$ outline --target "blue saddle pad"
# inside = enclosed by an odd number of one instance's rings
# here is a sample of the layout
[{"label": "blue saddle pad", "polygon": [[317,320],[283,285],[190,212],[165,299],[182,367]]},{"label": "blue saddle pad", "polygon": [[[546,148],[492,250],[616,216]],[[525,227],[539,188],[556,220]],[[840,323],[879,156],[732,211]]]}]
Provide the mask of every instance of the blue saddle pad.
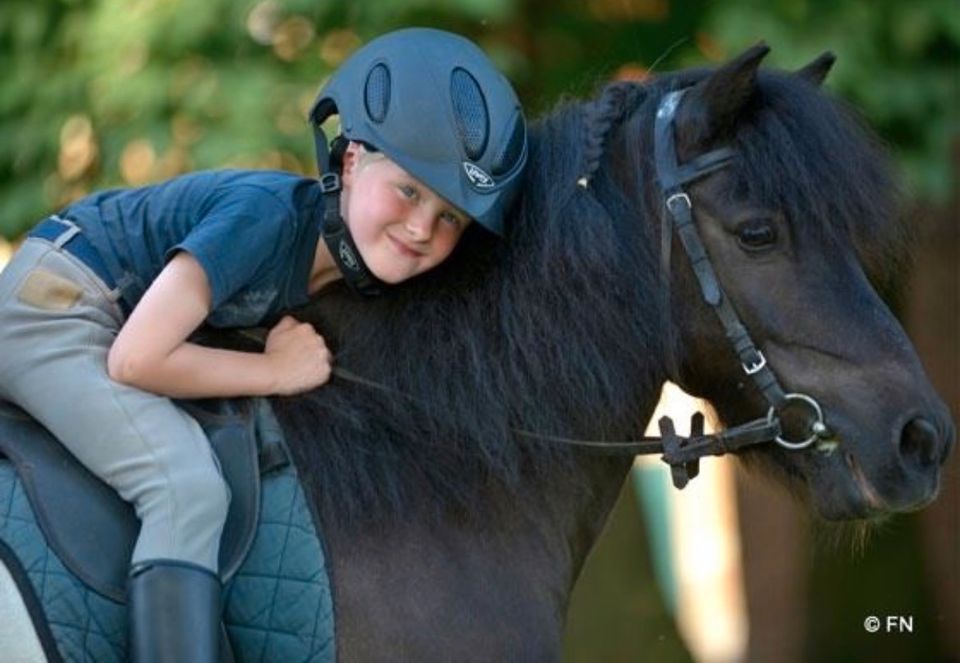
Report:
[{"label": "blue saddle pad", "polygon": [[[324,551],[294,468],[289,466],[262,475],[260,522],[250,552],[224,590],[224,618],[236,661],[289,663],[295,661],[335,661],[334,619],[332,599]],[[127,660],[127,607],[95,592],[69,572],[45,540],[21,482],[10,462],[0,457],[0,539],[16,557],[13,576],[28,579],[30,587],[20,587],[27,603],[38,607],[49,626],[40,627],[40,635],[51,635],[57,652],[64,661],[121,662]]]}]

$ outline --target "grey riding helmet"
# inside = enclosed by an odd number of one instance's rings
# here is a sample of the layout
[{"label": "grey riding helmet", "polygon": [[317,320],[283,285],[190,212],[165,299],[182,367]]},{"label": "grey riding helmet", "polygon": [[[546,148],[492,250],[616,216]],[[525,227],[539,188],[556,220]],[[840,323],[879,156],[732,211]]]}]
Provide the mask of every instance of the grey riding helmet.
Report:
[{"label": "grey riding helmet", "polygon": [[339,115],[343,135],[350,140],[366,143],[383,153],[417,179],[498,236],[503,234],[505,213],[519,189],[527,155],[527,132],[521,106],[510,84],[480,48],[467,39],[451,33],[427,28],[408,28],[377,37],[353,54],[323,87],[310,112],[310,120],[318,134],[317,147],[318,166],[322,175],[330,169],[330,152],[319,125],[335,113]]}]

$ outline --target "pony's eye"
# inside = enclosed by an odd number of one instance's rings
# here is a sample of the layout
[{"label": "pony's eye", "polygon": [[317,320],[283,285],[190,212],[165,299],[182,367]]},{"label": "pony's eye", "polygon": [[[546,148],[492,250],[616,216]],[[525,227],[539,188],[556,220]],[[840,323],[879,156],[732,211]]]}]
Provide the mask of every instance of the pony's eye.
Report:
[{"label": "pony's eye", "polygon": [[744,249],[748,251],[757,251],[769,248],[775,244],[777,240],[777,233],[775,227],[767,220],[755,220],[741,224],[735,231],[739,245]]}]

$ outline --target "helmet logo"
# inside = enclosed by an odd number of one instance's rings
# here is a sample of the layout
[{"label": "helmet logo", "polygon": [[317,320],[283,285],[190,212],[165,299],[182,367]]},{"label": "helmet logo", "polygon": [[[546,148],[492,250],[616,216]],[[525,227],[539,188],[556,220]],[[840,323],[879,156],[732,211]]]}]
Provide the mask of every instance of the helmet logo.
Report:
[{"label": "helmet logo", "polygon": [[475,187],[481,189],[489,189],[495,186],[493,178],[482,169],[474,164],[464,161],[462,163],[466,176]]},{"label": "helmet logo", "polygon": [[342,262],[349,270],[354,271],[358,270],[358,261],[354,253],[345,241],[341,241],[339,247],[339,256]]}]

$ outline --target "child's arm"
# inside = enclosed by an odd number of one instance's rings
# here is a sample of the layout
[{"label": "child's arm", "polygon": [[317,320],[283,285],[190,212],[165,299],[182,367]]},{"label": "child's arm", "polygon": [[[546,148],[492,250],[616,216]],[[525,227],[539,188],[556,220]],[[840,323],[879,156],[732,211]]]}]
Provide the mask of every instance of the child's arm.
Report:
[{"label": "child's arm", "polygon": [[211,295],[206,274],[195,258],[187,252],[179,252],[168,264],[148,289],[120,331],[108,355],[108,372],[114,380],[155,393],[178,398],[224,397],[298,393],[323,384],[329,379],[331,358],[323,340],[310,325],[286,316],[269,332],[264,353],[250,353],[204,347],[185,341],[204,320],[210,311]]}]

